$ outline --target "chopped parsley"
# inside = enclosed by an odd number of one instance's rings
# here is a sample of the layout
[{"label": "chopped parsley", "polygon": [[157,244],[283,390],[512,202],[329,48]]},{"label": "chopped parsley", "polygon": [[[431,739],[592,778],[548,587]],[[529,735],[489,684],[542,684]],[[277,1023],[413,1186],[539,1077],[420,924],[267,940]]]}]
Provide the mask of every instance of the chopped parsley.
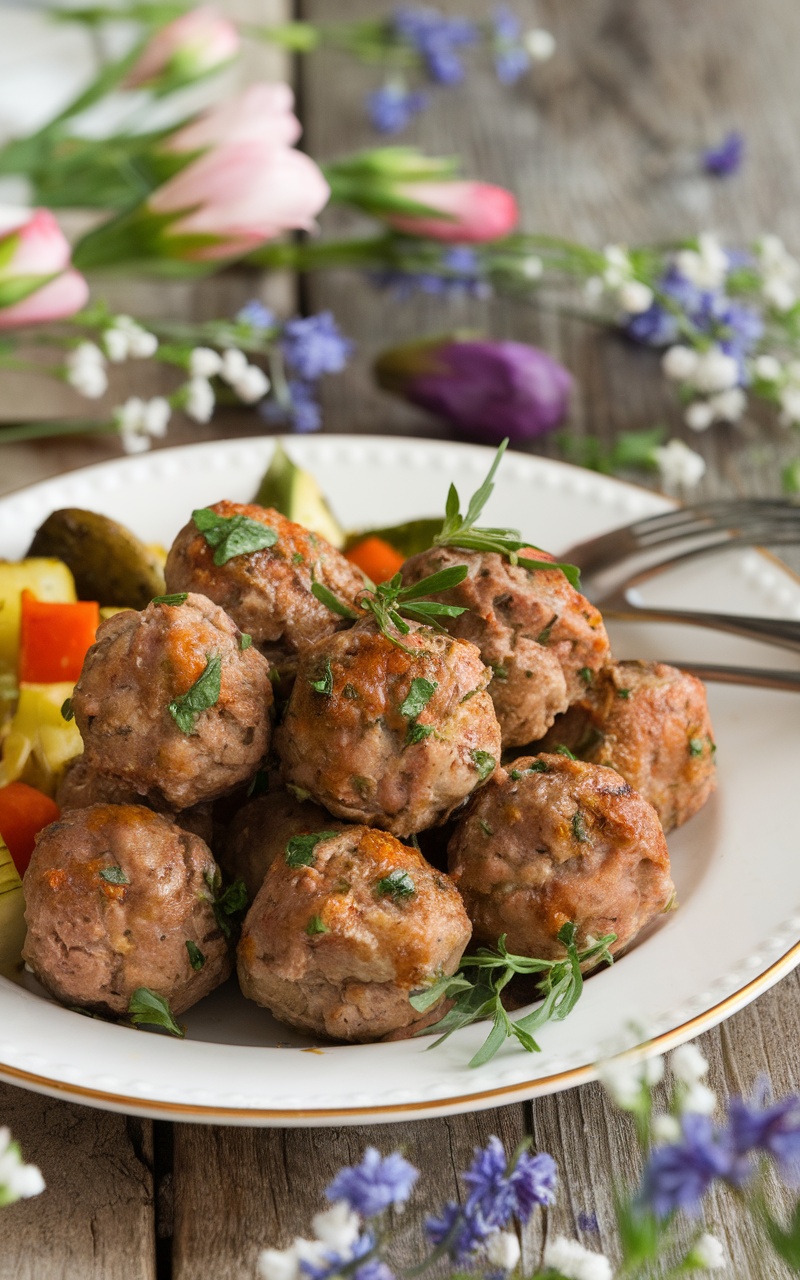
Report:
[{"label": "chopped parsley", "polygon": [[252,636],[248,633],[242,633],[240,640],[240,649],[243,651],[247,650],[252,644]]},{"label": "chopped parsley", "polygon": [[348,682],[344,686],[342,690],[342,695],[349,700],[355,700],[359,698],[359,694],[357,689],[352,683]]},{"label": "chopped parsley", "polygon": [[246,887],[242,879],[237,879],[220,894],[217,872],[217,881],[210,885],[214,894],[213,910],[218,926],[225,937],[230,939],[232,932],[232,921],[237,924],[235,917],[240,916],[247,908],[248,900]]},{"label": "chopped parsley", "polygon": [[131,1020],[136,1026],[143,1025],[162,1027],[175,1037],[185,1038],[185,1029],[178,1025],[173,1015],[168,1001],[162,996],[147,987],[140,987],[135,990],[130,999],[128,1010]]},{"label": "chopped parsley", "polygon": [[544,629],[539,634],[536,638],[538,644],[545,646],[547,645],[551,637],[552,631],[559,618],[559,614],[554,614]]},{"label": "chopped parsley", "polygon": [[523,777],[528,775],[542,773],[549,773],[550,769],[544,760],[534,760],[533,764],[523,770],[513,769],[510,773],[510,778],[514,781],[518,781]]},{"label": "chopped parsley", "polygon": [[422,725],[413,720],[408,726],[404,745],[414,745],[424,740],[433,734],[434,730],[433,725]]},{"label": "chopped parsley", "polygon": [[618,688],[615,695],[619,698],[627,700],[631,694],[631,688]]},{"label": "chopped parsley", "polygon": [[412,680],[409,692],[399,709],[401,714],[408,719],[416,719],[432,698],[438,686],[437,682],[428,680],[423,677],[417,677]]},{"label": "chopped parsley", "polygon": [[318,844],[341,833],[336,831],[323,831],[323,832],[300,835],[292,837],[288,842],[285,849],[285,858],[287,865],[293,868],[315,865],[316,860],[315,849]]},{"label": "chopped parsley", "polygon": [[325,663],[323,674],[316,679],[309,679],[310,686],[318,693],[325,695],[331,695],[334,687],[334,679],[330,659],[328,658]]},{"label": "chopped parsley", "polygon": [[315,915],[310,918],[305,928],[306,935],[312,936],[324,934],[330,932],[329,928],[325,925],[320,916]]},{"label": "chopped parsley", "polygon": [[483,834],[489,837],[494,836],[494,830],[488,822],[483,819],[479,819],[479,825]]},{"label": "chopped parsley", "polygon": [[416,884],[407,871],[396,869],[387,876],[379,880],[376,886],[376,892],[380,897],[389,896],[395,901],[403,901],[412,897],[416,892]]},{"label": "chopped parsley", "polygon": [[215,549],[213,563],[217,566],[223,565],[236,556],[247,554],[273,546],[278,540],[277,532],[268,526],[243,514],[228,517],[220,515],[209,508],[193,510],[192,518],[196,527],[203,535],[208,545]]},{"label": "chopped parsley", "polygon": [[301,552],[297,552],[292,555],[291,561],[293,565],[299,565],[304,563],[304,557]]},{"label": "chopped parsley", "polygon": [[188,598],[188,593],[185,592],[181,593],[177,593],[160,595],[153,598],[151,604],[161,604],[173,606],[178,606],[183,604]]},{"label": "chopped parsley", "polygon": [[60,714],[65,721],[70,721],[74,719],[74,712],[71,698],[67,697],[63,703],[60,710]]},{"label": "chopped parsley", "polygon": [[586,843],[590,840],[587,833],[583,816],[580,810],[577,809],[572,819],[572,830],[573,838],[579,843]]},{"label": "chopped parsley", "polygon": [[584,667],[579,670],[578,674],[581,680],[588,686],[592,684],[594,679],[594,673],[592,669],[587,667]]},{"label": "chopped parsley", "polygon": [[208,654],[205,669],[188,691],[169,703],[168,710],[182,733],[189,734],[193,732],[196,720],[200,713],[216,704],[220,696],[222,659],[218,654]]},{"label": "chopped parsley", "polygon": [[570,749],[563,744],[559,744],[554,748],[554,752],[574,761],[577,758]]},{"label": "chopped parsley", "polygon": [[704,747],[703,739],[694,738],[690,738],[688,743],[689,755],[694,758],[700,757],[703,755]]},{"label": "chopped parsley", "polygon": [[478,773],[480,781],[485,781],[494,770],[497,764],[495,757],[486,751],[478,750],[472,750],[470,754]]},{"label": "chopped parsley", "polygon": [[126,885],[131,884],[124,870],[118,864],[100,869],[99,874],[100,878],[112,885]]},{"label": "chopped parsley", "polygon": [[509,675],[508,669],[501,664],[491,664],[491,668],[493,672],[493,677],[498,680],[503,681],[507,680]]},{"label": "chopped parsley", "polygon": [[202,969],[205,963],[206,958],[204,954],[192,940],[186,940],[185,944],[192,969],[198,971]]}]

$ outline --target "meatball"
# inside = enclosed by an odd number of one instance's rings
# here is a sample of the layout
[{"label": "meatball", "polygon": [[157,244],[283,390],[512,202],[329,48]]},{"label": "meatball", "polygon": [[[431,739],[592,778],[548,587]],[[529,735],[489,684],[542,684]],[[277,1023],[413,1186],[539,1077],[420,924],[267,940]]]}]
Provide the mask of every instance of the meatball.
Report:
[{"label": "meatball", "polygon": [[[80,755],[68,763],[59,783],[56,798],[60,810],[88,807],[96,803],[113,804],[143,804],[143,799],[132,785],[114,777],[100,773],[90,768],[84,756]],[[147,806],[155,809],[184,829],[194,833],[211,846],[213,834],[213,818],[211,804],[205,803],[177,812],[156,804]]]},{"label": "meatball", "polygon": [[500,731],[486,687],[491,676],[474,645],[414,624],[398,646],[369,619],[314,646],[303,656],[282,725],[275,734],[285,781],[300,787],[332,813],[348,821],[375,825],[403,837],[442,822],[490,775],[500,754]]},{"label": "meatball", "polygon": [[343,825],[315,804],[297,799],[286,790],[280,789],[252,799],[241,808],[231,821],[219,860],[230,879],[242,878],[246,886],[249,900],[254,899],[274,858],[285,851],[286,844],[291,837],[323,830],[341,830]]},{"label": "meatball", "polygon": [[189,595],[182,604],[151,604],[143,612],[125,611],[109,618],[98,630],[96,643],[89,649],[71,704],[83,739],[87,766],[128,786],[155,806],[181,810],[225,794],[254,774],[269,746],[272,691],[267,660],[251,647],[243,649],[241,633],[224,611],[201,595]]},{"label": "meatball", "polygon": [[354,827],[297,848],[290,846],[286,856],[275,859],[245,920],[238,951],[238,971],[243,994],[270,1009],[278,1019],[313,1033],[362,1043],[428,1021],[430,1016],[416,1013],[408,997],[434,979],[454,973],[472,933],[461,899],[447,876],[431,868],[417,851],[388,834],[365,827]]},{"label": "meatball", "polygon": [[227,978],[232,967],[226,941],[215,919],[211,888],[218,869],[205,842],[143,806],[99,804],[69,811],[40,834],[24,879],[27,933],[23,956],[43,985],[60,1001],[103,1013],[126,1014],[132,994],[145,986],[165,998],[176,1015],[194,1004]]},{"label": "meatball", "polygon": [[279,537],[271,547],[236,555],[220,565],[214,563],[215,552],[192,519],[179,533],[168,555],[165,571],[168,592],[197,591],[207,596],[225,609],[245,633],[251,634],[254,644],[274,662],[282,663],[300,653],[319,640],[349,624],[331,611],[311,593],[312,582],[320,583],[350,605],[365,588],[363,575],[322,537],[289,520],[276,511],[255,505],[220,501],[210,509],[225,519],[242,516],[270,527]]},{"label": "meatball", "polygon": [[[609,658],[609,641],[599,612],[571,585],[560,570],[529,570],[512,564],[502,554],[468,551],[456,548],[434,548],[410,558],[403,567],[403,581],[410,585],[433,573],[462,563],[470,570],[462,584],[431,597],[467,609],[459,617],[443,620],[450,634],[475,643],[494,674],[490,691],[501,728],[504,747],[523,745],[543,735],[558,713],[563,712],[584,686],[581,673],[597,671]],[[529,547],[519,554],[547,562],[553,557]]]},{"label": "meatball", "polygon": [[666,832],[690,819],[705,803],[716,786],[715,748],[704,686],[700,680],[669,665],[654,662],[626,661],[603,668],[568,711],[556,720],[538,749],[549,750],[561,743],[583,759],[613,768],[654,806]]},{"label": "meatball", "polygon": [[610,949],[616,953],[629,944],[641,928],[674,902],[667,845],[656,812],[620,775],[610,769],[553,754],[519,758],[508,771],[501,769],[473,802],[451,840],[448,852],[450,873],[465,902],[477,943],[495,944],[506,933],[509,951],[552,960],[564,955],[557,934],[567,921],[577,925],[579,946],[613,931],[618,937]]}]

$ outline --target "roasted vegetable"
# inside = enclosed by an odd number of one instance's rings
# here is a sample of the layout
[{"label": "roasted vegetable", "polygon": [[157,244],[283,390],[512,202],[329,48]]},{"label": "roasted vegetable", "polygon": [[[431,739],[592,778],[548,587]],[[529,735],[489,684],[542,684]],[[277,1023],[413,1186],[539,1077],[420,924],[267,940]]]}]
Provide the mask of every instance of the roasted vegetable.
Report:
[{"label": "roasted vegetable", "polygon": [[[51,514],[34,535],[29,554],[56,556],[72,570],[79,599],[99,601],[103,605],[143,609],[154,596],[165,593],[163,564],[155,549],[147,546],[125,527],[106,516],[79,509],[62,509]],[[35,594],[42,596],[31,586]]]},{"label": "roasted vegetable", "polygon": [[16,671],[18,659],[22,590],[29,590],[38,600],[52,602],[74,602],[76,598],[75,582],[69,568],[57,558],[27,558],[19,562],[0,562],[0,663],[9,670]]},{"label": "roasted vegetable", "polygon": [[352,546],[345,554],[348,560],[362,570],[372,582],[379,584],[392,578],[401,569],[405,557],[384,540],[374,536],[369,536]]},{"label": "roasted vegetable", "polygon": [[24,900],[21,880],[7,847],[0,841],[0,974],[11,977],[20,962],[22,947],[25,939],[26,929],[24,915]]},{"label": "roasted vegetable", "polygon": [[259,505],[275,509],[289,519],[320,535],[336,548],[342,548],[345,538],[345,534],[332,512],[315,478],[307,471],[297,466],[288,456],[278,441],[270,465],[262,480],[254,500]]},{"label": "roasted vegetable", "polygon": [[38,600],[26,589],[22,594],[21,625],[19,659],[19,678],[21,682],[51,683],[78,680],[86,653],[93,643],[100,620],[98,604],[94,602],[51,603]]},{"label": "roasted vegetable", "polygon": [[54,800],[37,789],[19,781],[0,787],[0,837],[10,852],[19,875],[24,875],[34,848],[36,835],[45,827],[59,818],[60,811]]},{"label": "roasted vegetable", "polygon": [[399,525],[358,530],[347,534],[344,546],[346,552],[368,537],[375,537],[384,541],[406,558],[429,549],[433,544],[433,538],[442,530],[442,518],[423,517],[409,521]]},{"label": "roasted vegetable", "polygon": [[20,779],[51,795],[54,791],[60,774],[71,759],[82,752],[82,741],[74,720],[67,721],[61,712],[72,692],[73,684],[68,683],[24,684],[20,686],[18,706],[2,743],[2,762],[0,766],[0,786]]}]

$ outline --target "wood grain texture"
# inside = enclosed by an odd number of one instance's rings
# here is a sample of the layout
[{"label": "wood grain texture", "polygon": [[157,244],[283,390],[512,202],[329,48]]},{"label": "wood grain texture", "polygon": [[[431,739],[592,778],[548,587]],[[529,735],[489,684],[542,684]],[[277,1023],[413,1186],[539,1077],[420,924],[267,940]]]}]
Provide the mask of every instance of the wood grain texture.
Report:
[{"label": "wood grain texture", "polygon": [[40,1166],[46,1182],[45,1194],[2,1210],[0,1233],[0,1280],[155,1280],[155,1236],[153,1212],[152,1127],[149,1121],[97,1111],[37,1095],[0,1083],[0,1120],[9,1127],[21,1145],[25,1159]]}]

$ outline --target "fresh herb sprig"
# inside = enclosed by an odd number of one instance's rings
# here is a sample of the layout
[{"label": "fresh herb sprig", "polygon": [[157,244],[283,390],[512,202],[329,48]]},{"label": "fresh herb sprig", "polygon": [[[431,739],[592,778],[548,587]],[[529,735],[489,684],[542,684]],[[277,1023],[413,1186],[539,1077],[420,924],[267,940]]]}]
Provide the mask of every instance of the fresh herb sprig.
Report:
[{"label": "fresh herb sprig", "polygon": [[[592,961],[614,963],[609,948],[617,938],[611,933],[595,941],[587,948],[579,950],[576,943],[577,927],[569,921],[559,930],[558,937],[567,952],[562,960],[545,960],[508,953],[505,934],[500,937],[496,949],[480,948],[475,954],[464,957],[456,974],[436,981],[423,991],[410,995],[410,1002],[417,1012],[425,1012],[443,997],[454,1000],[453,1006],[435,1028],[442,1033],[429,1048],[435,1048],[456,1031],[477,1021],[491,1018],[492,1028],[484,1043],[467,1065],[478,1068],[490,1061],[508,1038],[515,1037],[527,1052],[541,1051],[532,1034],[548,1021],[560,1021],[567,1017],[581,996],[583,988],[582,965]],[[543,975],[538,987],[544,1002],[531,1013],[515,1021],[510,1018],[502,1003],[502,992],[515,975],[531,975],[539,973]]]},{"label": "fresh herb sprig", "polygon": [[151,989],[142,986],[134,991],[129,1001],[128,1012],[132,1023],[136,1026],[144,1025],[160,1027],[178,1038],[185,1038],[185,1028],[176,1022],[167,999]]},{"label": "fresh herb sprig", "polygon": [[435,573],[409,586],[404,586],[400,571],[389,581],[376,585],[368,581],[366,589],[357,600],[361,612],[342,601],[320,583],[313,583],[311,588],[315,598],[339,615],[355,621],[369,613],[373,615],[381,632],[395,645],[415,657],[415,652],[402,644],[397,635],[408,635],[411,629],[407,620],[423,623],[440,632],[445,631],[437,619],[441,617],[458,617],[467,610],[463,607],[444,604],[424,597],[458,585],[468,574],[467,566],[457,565]]},{"label": "fresh herb sprig", "polygon": [[221,676],[222,660],[219,654],[208,654],[205,668],[199,677],[187,691],[168,704],[168,710],[181,732],[188,735],[194,732],[195,723],[201,712],[215,706],[221,693]]},{"label": "fresh herb sprig", "polygon": [[433,539],[434,545],[497,553],[506,556],[511,564],[531,570],[549,570],[560,569],[573,587],[580,588],[580,572],[576,566],[566,563],[519,556],[519,551],[531,545],[522,538],[519,530],[512,528],[478,527],[477,522],[494,489],[494,478],[509,442],[507,437],[499,446],[487,476],[471,498],[464,515],[460,515],[460,499],[455,486],[451,484],[447,497],[445,518],[441,530]]}]

